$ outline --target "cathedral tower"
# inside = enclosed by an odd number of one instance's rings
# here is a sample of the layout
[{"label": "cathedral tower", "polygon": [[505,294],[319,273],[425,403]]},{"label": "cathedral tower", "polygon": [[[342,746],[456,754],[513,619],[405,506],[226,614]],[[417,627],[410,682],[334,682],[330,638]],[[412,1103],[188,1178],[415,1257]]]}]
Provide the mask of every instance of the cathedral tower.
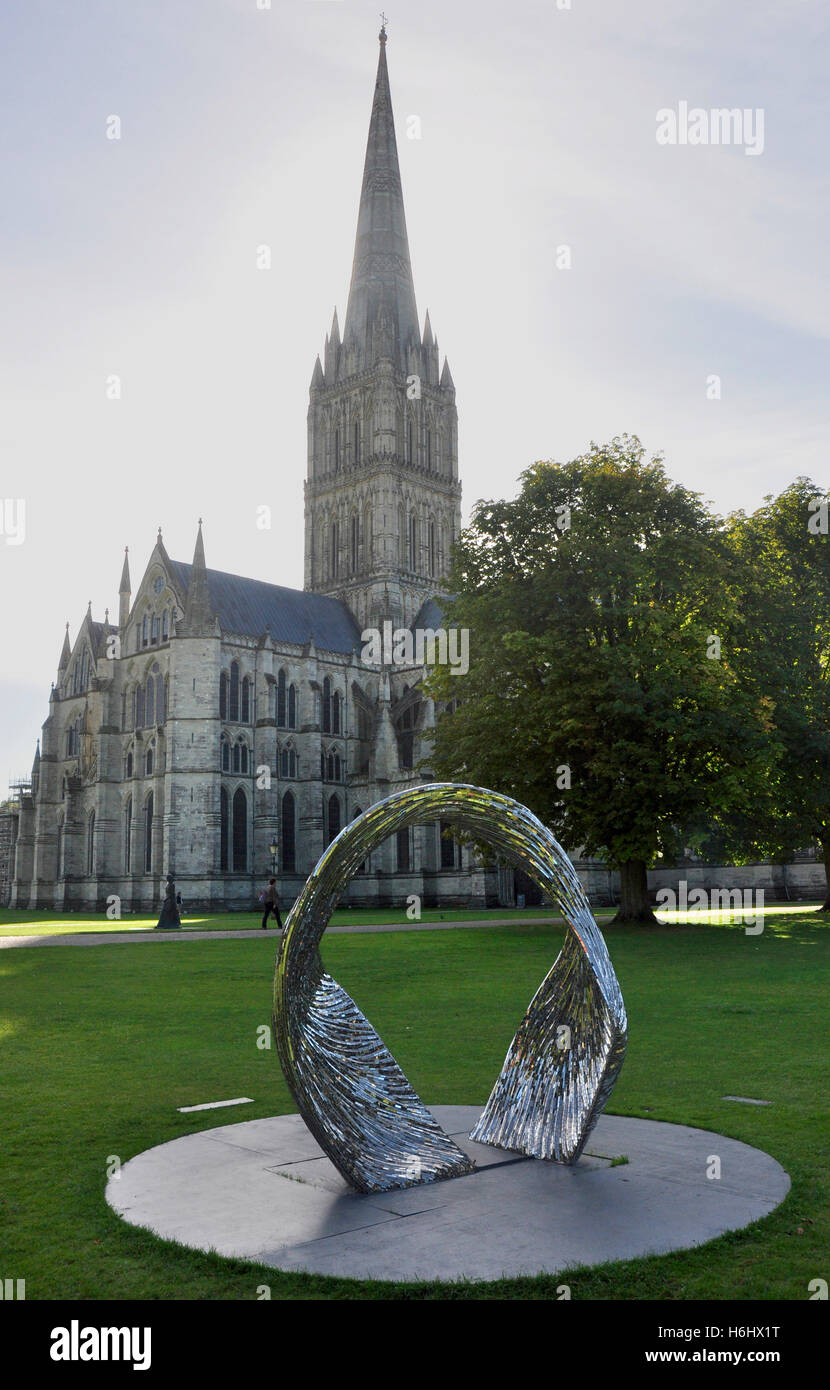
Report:
[{"label": "cathedral tower", "polygon": [[379,627],[387,617],[397,625],[411,625],[425,599],[439,590],[460,525],[455,389],[446,359],[440,371],[439,349],[427,312],[423,334],[419,328],[406,225],[386,56],[386,28],[380,31],[380,55],[367,145],[350,291],[342,339],[336,309],[322,364],[318,355],[311,383],[308,419],[308,470],[305,488],[305,589],[338,596],[348,604],[362,628]]}]

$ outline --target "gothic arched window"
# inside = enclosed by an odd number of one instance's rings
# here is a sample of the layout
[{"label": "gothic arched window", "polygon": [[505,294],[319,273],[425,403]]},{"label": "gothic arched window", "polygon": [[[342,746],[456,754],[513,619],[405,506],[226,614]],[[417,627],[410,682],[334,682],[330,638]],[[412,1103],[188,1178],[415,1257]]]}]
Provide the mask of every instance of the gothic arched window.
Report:
[{"label": "gothic arched window", "polygon": [[145,722],[145,705],[144,686],[139,684],[136,688],[135,697],[135,725],[136,729],[144,728]]},{"label": "gothic arched window", "polygon": [[286,721],[286,675],[285,670],[281,668],[278,675],[277,686],[276,721],[278,727],[285,727]]},{"label": "gothic arched window", "polygon": [[246,724],[250,722],[251,698],[251,682],[250,678],[246,676],[242,681],[241,694],[241,722]]},{"label": "gothic arched window", "polygon": [[321,776],[321,780],[326,781],[326,757],[324,752],[321,752],[320,759]]},{"label": "gothic arched window", "polygon": [[93,811],[89,814],[87,830],[87,874],[92,875],[95,867],[94,860],[95,817],[95,812]]},{"label": "gothic arched window", "polygon": [[330,678],[326,676],[323,683],[322,716],[322,728],[323,732],[331,732],[331,683]]},{"label": "gothic arched window", "polygon": [[339,754],[335,754],[334,761],[334,780],[338,782],[341,781],[341,760]]},{"label": "gothic arched window", "polygon": [[295,801],[292,791],[287,791],[282,798],[282,867],[284,872],[295,872]]},{"label": "gothic arched window", "polygon": [[408,553],[409,568],[415,572],[418,568],[418,543],[417,518],[414,512],[410,515],[409,524]]},{"label": "gothic arched window", "polygon": [[148,748],[145,757],[145,775],[149,776],[153,774],[154,758],[154,746],[151,744]]},{"label": "gothic arched window", "polygon": [[62,879],[64,872],[64,837],[63,824],[59,821],[57,825],[56,867],[56,876]]},{"label": "gothic arched window", "polygon": [[350,553],[351,569],[352,573],[356,573],[358,569],[359,549],[359,524],[357,515],[353,514],[350,521]]},{"label": "gothic arched window", "polygon": [[436,529],[434,519],[430,519],[428,533],[429,569],[430,577],[434,577],[436,573]]},{"label": "gothic arched window", "polygon": [[248,773],[248,747],[244,743],[240,745],[240,770],[243,775]]},{"label": "gothic arched window", "polygon": [[338,571],[338,551],[339,547],[338,526],[337,521],[332,521],[330,529],[329,578],[336,578]]},{"label": "gothic arched window", "polygon": [[221,871],[227,871],[229,866],[228,848],[229,844],[228,827],[229,805],[227,792],[223,786],[220,792],[220,867]]},{"label": "gothic arched window", "polygon": [[132,823],[132,797],[127,800],[124,816],[124,869],[126,873],[131,873],[131,845]]},{"label": "gothic arched window", "polygon": [[152,675],[148,679],[146,684],[145,707],[145,713],[146,723],[148,727],[152,727],[155,723],[155,681]]},{"label": "gothic arched window", "polygon": [[339,797],[334,793],[330,798],[328,804],[328,843],[332,842],[340,832],[341,824],[341,815]]},{"label": "gothic arched window", "polygon": [[153,613],[151,620],[151,644],[157,644],[159,640],[159,619],[157,615]]},{"label": "gothic arched window", "polygon": [[227,719],[228,691],[228,680],[227,673],[223,671],[220,676],[219,707],[220,718],[224,720]]},{"label": "gothic arched window", "polygon": [[231,722],[239,722],[239,664],[235,661],[231,663],[230,672],[229,711],[228,717]]},{"label": "gothic arched window", "polygon": [[152,869],[152,839],[153,817],[154,798],[151,792],[145,804],[144,829],[144,867],[146,873],[150,873]]},{"label": "gothic arched window", "polygon": [[163,724],[166,718],[165,679],[160,672],[156,677],[156,724]]},{"label": "gothic arched window", "polygon": [[334,468],[335,472],[339,471],[340,465],[340,434],[339,429],[336,429],[334,436]]},{"label": "gothic arched window", "polygon": [[167,641],[169,637],[169,611],[165,609],[162,616],[162,641]]},{"label": "gothic arched window", "polygon": [[227,739],[224,736],[221,740],[221,767],[223,771],[230,771],[230,747]]},{"label": "gothic arched window", "polygon": [[410,838],[409,827],[402,827],[397,832],[396,840],[397,856],[397,871],[401,873],[410,871]]},{"label": "gothic arched window", "polygon": [[335,768],[334,755],[329,752],[327,760],[327,773],[329,781],[335,781]]},{"label": "gothic arched window", "polygon": [[450,822],[440,820],[439,824],[440,836],[440,869],[451,869],[455,868],[456,848],[456,842],[451,836],[452,827]]},{"label": "gothic arched window", "polygon": [[240,786],[234,794],[232,806],[233,816],[232,830],[233,868],[234,872],[245,872],[247,868],[247,798],[244,791]]},{"label": "gothic arched window", "polygon": [[240,773],[240,744],[238,743],[234,745],[233,752],[233,773]]},{"label": "gothic arched window", "polygon": [[289,750],[289,777],[294,778],[298,775],[297,768],[297,755],[293,748]]},{"label": "gothic arched window", "polygon": [[133,752],[131,748],[127,753],[125,767],[125,774],[127,779],[132,778],[133,774]]},{"label": "gothic arched window", "polygon": [[414,732],[417,726],[419,704],[418,703],[405,709],[396,725],[399,749],[399,764],[402,769],[410,771],[413,767],[414,745]]},{"label": "gothic arched window", "polygon": [[288,694],[288,728],[296,728],[296,712],[297,694],[295,685],[293,684],[289,687]]}]

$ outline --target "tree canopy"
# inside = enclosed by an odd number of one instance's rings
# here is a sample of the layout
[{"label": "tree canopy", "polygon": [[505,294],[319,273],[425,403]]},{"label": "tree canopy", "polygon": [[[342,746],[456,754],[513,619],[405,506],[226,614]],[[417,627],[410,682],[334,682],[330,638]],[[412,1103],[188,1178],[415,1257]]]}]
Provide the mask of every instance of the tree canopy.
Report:
[{"label": "tree canopy", "polygon": [[431,765],[437,775],[486,785],[524,801],[569,848],[606,857],[622,874],[621,918],[648,918],[646,867],[660,854],[674,854],[682,845],[684,827],[727,807],[735,818],[747,808],[762,779],[768,712],[757,691],[742,685],[722,637],[739,620],[739,561],[722,525],[708,510],[699,495],[669,481],[660,457],[648,459],[638,439],[624,435],[568,463],[538,462],[522,474],[520,495],[512,501],[481,501],[456,547],[449,585],[454,597],[447,617],[470,632],[470,669],[465,677],[436,666],[427,688],[449,707],[437,722]]},{"label": "tree canopy", "polygon": [[830,877],[830,540],[827,523],[828,495],[803,476],[750,515],[738,511],[728,518],[728,540],[746,578],[742,590],[742,639],[736,643],[736,664],[743,685],[768,703],[770,733],[767,748],[767,777],[748,817],[735,819],[724,816],[721,830],[724,846],[734,854],[762,854],[786,863],[796,849],[819,841]]}]

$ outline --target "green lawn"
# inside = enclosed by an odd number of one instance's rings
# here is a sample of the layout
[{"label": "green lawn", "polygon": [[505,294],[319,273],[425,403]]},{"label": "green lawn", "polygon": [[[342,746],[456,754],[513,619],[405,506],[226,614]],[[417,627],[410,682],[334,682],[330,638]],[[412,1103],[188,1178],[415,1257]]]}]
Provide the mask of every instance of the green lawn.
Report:
[{"label": "green lawn", "polygon": [[[720,1131],[771,1152],[790,1172],[794,1189],[780,1210],[751,1228],[696,1250],[546,1278],[481,1285],[380,1285],[293,1275],[191,1252],[131,1228],[111,1213],[104,1200],[107,1163],[186,1133],[293,1109],[274,1054],[256,1047],[257,1028],[269,1021],[274,938],[157,945],[153,950],[121,945],[84,949],[17,949],[0,952],[0,1098],[0,1276],[26,1279],[26,1299],[255,1299],[258,1284],[269,1284],[273,1298],[555,1298],[556,1285],[568,1281],[574,1299],[807,1299],[809,1280],[830,1277],[830,1056],[827,1009],[830,941],[826,919],[804,910],[768,913],[763,934],[747,935],[741,927],[678,925],[606,933],[630,1016],[630,1050],[608,1110]],[[484,1102],[519,1019],[559,947],[560,927],[517,923],[505,929],[333,936],[323,943],[327,966],[370,1017],[427,1104]],[[256,1102],[234,1112],[178,1114],[176,1106],[248,1094]],[[770,1107],[743,1106],[720,1099],[726,1093],[771,1100]]]}]

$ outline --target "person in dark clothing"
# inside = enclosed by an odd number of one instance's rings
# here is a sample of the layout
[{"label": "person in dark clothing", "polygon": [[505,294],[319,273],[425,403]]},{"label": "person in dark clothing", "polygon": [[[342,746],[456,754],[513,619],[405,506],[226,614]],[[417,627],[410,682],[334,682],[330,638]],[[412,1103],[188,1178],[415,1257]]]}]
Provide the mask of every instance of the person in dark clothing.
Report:
[{"label": "person in dark clothing", "polygon": [[283,925],[280,914],[276,888],[276,878],[271,878],[265,891],[264,900],[264,905],[265,909],[261,925],[261,929],[266,930],[268,918],[272,911],[276,918],[279,930],[283,931]]}]

